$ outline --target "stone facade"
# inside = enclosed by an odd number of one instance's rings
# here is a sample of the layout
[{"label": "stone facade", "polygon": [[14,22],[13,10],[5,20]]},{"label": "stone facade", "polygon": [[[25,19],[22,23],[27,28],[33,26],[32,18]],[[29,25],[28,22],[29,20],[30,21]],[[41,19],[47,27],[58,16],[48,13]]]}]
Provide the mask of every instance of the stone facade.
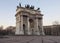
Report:
[{"label": "stone facade", "polygon": [[49,35],[60,36],[60,25],[51,25],[49,26],[44,26],[43,29],[44,27],[44,31],[45,35]]},{"label": "stone facade", "polygon": [[42,22],[43,16],[42,18],[43,14],[42,16],[41,11],[37,10],[36,10],[32,7],[27,6],[29,7],[23,7],[19,6],[21,7],[18,6],[16,12],[16,16],[15,14],[16,18],[16,30],[15,34],[18,35],[44,35],[43,26],[42,27]]}]

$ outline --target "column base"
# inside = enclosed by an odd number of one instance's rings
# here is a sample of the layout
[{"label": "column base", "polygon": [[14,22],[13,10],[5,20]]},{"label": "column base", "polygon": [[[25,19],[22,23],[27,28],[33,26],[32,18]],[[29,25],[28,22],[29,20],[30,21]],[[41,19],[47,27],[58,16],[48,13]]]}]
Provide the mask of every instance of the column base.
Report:
[{"label": "column base", "polygon": [[40,35],[40,33],[38,31],[36,35]]},{"label": "column base", "polygon": [[24,35],[24,32],[20,31],[20,32],[17,33],[16,31],[15,35]]},{"label": "column base", "polygon": [[31,35],[30,31],[29,33],[28,31],[28,35]]}]

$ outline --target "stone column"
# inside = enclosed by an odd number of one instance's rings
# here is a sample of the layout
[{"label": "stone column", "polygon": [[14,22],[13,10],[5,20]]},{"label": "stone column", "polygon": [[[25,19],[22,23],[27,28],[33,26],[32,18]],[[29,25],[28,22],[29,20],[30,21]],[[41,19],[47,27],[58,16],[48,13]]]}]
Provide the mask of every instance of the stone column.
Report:
[{"label": "stone column", "polygon": [[16,30],[15,35],[19,35],[20,33],[19,23],[16,23]]},{"label": "stone column", "polygon": [[28,35],[32,34],[30,32],[30,28],[29,17],[27,17],[27,22],[28,26],[27,24],[28,28],[27,27],[28,30]]},{"label": "stone column", "polygon": [[36,31],[36,35],[40,35],[38,27],[38,18],[36,16],[35,25]]},{"label": "stone column", "polygon": [[43,24],[43,20],[41,18],[41,29],[42,27],[41,31],[41,35],[46,35],[44,33]]},{"label": "stone column", "polygon": [[18,18],[20,18],[17,14],[16,19],[16,30],[15,35],[20,35],[20,19]]},{"label": "stone column", "polygon": [[23,15],[19,16],[21,17],[21,22],[20,25],[21,23],[20,27],[21,25],[20,30],[20,35],[24,35],[23,24]]}]

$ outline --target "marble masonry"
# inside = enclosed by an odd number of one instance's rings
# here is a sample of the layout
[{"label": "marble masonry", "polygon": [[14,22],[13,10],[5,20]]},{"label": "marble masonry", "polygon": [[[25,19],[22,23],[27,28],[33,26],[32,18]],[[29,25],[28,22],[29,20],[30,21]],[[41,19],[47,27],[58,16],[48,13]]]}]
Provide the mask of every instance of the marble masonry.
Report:
[{"label": "marble masonry", "polygon": [[16,13],[15,17],[16,15],[16,30],[15,34],[18,35],[44,35],[43,24],[43,20],[42,22],[43,18],[43,14],[41,14],[40,8],[34,9],[34,6],[26,5],[24,6],[26,7],[22,7],[20,3],[18,7],[17,5]]}]

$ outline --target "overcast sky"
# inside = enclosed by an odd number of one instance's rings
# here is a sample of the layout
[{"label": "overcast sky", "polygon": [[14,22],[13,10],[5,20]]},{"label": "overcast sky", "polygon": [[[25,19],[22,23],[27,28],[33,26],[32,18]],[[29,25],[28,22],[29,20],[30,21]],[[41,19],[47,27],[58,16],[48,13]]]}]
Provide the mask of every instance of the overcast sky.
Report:
[{"label": "overcast sky", "polygon": [[36,6],[34,7],[36,8],[40,7],[41,12],[44,16],[43,17],[43,25],[50,25],[55,21],[59,21],[60,23],[60,0],[0,0],[0,26],[3,25],[4,27],[11,26],[9,25],[14,26],[16,25],[15,19],[16,7],[19,3],[19,1],[22,5],[23,6],[27,4],[32,5]]}]

